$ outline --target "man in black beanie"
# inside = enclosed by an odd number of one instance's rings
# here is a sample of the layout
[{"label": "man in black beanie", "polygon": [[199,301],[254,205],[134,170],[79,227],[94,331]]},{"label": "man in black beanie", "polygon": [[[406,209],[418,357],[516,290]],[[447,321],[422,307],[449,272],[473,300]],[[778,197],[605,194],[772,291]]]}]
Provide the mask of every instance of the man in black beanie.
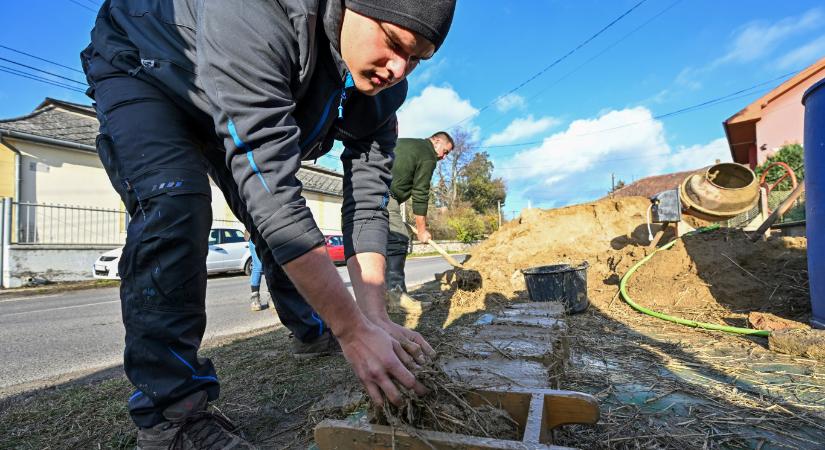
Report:
[{"label": "man in black beanie", "polygon": [[[208,411],[207,404],[219,396],[219,378],[211,361],[197,355],[206,324],[205,307],[207,238],[211,223],[210,176],[254,241],[282,323],[301,341],[334,346],[335,338],[374,402],[402,400],[397,384],[422,394],[426,391],[409,370],[435,352],[419,334],[390,322],[384,303],[384,275],[390,172],[397,135],[396,111],[406,98],[406,76],[441,45],[452,22],[455,0],[170,0],[162,2],[134,0],[105,0],[98,14],[89,45],[81,57],[101,124],[97,144],[100,159],[131,217],[120,263],[122,316],[127,335],[123,369],[136,389],[128,402],[130,415],[139,428],[137,448],[251,448],[226,419]],[[324,250],[324,238],[307,207],[296,174],[303,160],[314,160],[330,151],[335,139],[343,141],[344,193],[342,220],[346,257],[355,299],[348,292]]]}]

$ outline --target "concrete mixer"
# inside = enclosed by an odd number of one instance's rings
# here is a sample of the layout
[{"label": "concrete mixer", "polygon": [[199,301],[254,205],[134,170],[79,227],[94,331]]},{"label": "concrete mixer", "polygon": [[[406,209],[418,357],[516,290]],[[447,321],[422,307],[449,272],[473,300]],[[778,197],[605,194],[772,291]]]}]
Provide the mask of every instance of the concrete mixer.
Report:
[{"label": "concrete mixer", "polygon": [[688,175],[677,188],[659,193],[652,197],[651,216],[653,223],[681,223],[683,213],[711,222],[717,222],[733,218],[754,208],[759,201],[760,191],[758,180],[753,171],[746,167],[735,163],[720,163],[709,167],[705,170]]}]

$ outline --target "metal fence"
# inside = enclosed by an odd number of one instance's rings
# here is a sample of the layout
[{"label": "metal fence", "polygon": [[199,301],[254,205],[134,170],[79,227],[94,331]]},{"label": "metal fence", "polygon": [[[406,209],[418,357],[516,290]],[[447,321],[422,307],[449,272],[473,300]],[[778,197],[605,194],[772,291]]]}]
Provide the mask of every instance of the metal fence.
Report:
[{"label": "metal fence", "polygon": [[[803,192],[798,199],[794,201],[793,205],[789,209],[776,223],[785,223],[803,221],[806,219],[805,204],[806,196]],[[768,204],[771,211],[776,210],[784,200],[790,196],[791,191],[772,191],[768,196]]]},{"label": "metal fence", "polygon": [[[8,223],[9,230],[4,231],[10,244],[29,245],[43,244],[50,245],[109,245],[116,246],[124,244],[130,217],[126,211],[121,210],[79,206],[21,202],[14,202],[7,198],[3,203],[4,207],[0,208],[1,224]],[[244,229],[243,224],[236,220],[213,220],[213,228],[223,228]]]},{"label": "metal fence", "polygon": [[[805,212],[805,195],[803,193],[783,216],[776,221],[776,223],[787,223],[804,221],[806,217]],[[721,222],[722,226],[734,228],[746,227],[758,217],[761,217],[761,203],[750,210],[726,221]],[[777,209],[782,202],[791,194],[791,191],[772,191],[768,196],[768,204],[769,212]]]},{"label": "metal fence", "polygon": [[122,245],[125,241],[125,231],[129,222],[129,216],[125,211],[91,207],[20,202],[12,202],[11,215],[12,232],[11,237],[12,244],[94,245]]}]

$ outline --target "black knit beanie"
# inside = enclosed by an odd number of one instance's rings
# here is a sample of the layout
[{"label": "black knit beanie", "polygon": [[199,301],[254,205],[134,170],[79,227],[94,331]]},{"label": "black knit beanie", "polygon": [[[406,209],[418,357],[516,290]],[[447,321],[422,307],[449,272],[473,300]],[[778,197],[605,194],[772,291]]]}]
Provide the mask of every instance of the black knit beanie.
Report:
[{"label": "black knit beanie", "polygon": [[440,47],[447,35],[452,21],[457,0],[345,0],[346,7],[362,15],[397,25],[420,34],[434,44],[436,50]]}]

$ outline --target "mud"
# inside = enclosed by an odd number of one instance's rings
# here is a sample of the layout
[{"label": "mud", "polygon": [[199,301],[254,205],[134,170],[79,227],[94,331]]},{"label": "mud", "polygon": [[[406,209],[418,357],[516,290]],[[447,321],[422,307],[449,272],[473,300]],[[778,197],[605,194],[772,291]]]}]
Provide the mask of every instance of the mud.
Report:
[{"label": "mud", "polygon": [[774,331],[769,338],[769,345],[772,350],[787,354],[825,361],[825,330],[803,329]]}]

